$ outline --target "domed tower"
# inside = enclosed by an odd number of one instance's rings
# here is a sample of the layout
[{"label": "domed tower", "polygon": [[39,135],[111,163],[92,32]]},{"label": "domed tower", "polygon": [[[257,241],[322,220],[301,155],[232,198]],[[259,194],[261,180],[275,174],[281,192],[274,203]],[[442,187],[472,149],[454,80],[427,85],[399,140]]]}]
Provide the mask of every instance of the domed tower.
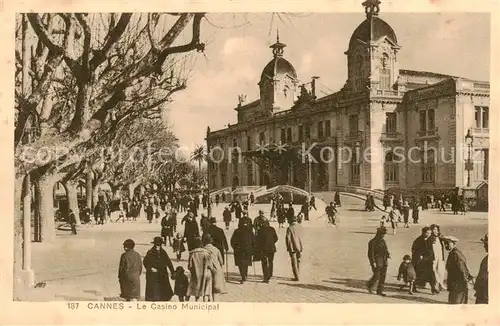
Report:
[{"label": "domed tower", "polygon": [[279,34],[277,34],[277,42],[270,46],[274,57],[265,67],[262,72],[259,84],[260,92],[261,107],[266,111],[271,112],[277,112],[291,108],[293,106],[296,96],[296,92],[298,81],[296,71],[292,64],[283,58],[283,50],[286,46],[286,44],[281,43],[279,39]]},{"label": "domed tower", "polygon": [[397,43],[397,38],[395,32],[388,23],[378,17],[380,0],[367,0],[362,4],[365,8],[366,18],[355,30],[352,35],[349,44],[349,48],[345,53],[348,58],[348,78],[346,86],[355,92],[367,89],[368,87],[372,89],[389,90],[393,88],[399,74],[399,68],[397,54],[400,47]]}]

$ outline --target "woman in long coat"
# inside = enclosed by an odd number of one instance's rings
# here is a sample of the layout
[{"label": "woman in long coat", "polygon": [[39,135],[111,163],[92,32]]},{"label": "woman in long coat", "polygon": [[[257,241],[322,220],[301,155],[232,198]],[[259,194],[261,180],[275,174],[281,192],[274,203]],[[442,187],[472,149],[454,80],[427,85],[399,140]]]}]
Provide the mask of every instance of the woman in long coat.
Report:
[{"label": "woman in long coat", "polygon": [[187,218],[185,221],[184,238],[186,238],[187,245],[189,251],[193,250],[196,248],[195,243],[195,239],[200,237],[200,234],[198,224],[192,212],[188,213]]},{"label": "woman in long coat", "polygon": [[446,276],[445,251],[445,247],[443,241],[441,237],[440,228],[438,224],[434,224],[430,226],[432,234],[429,239],[431,246],[433,254],[433,262],[432,267],[434,275],[435,288],[433,289],[433,293],[438,293],[444,289],[444,280]]},{"label": "woman in long coat", "polygon": [[216,301],[216,295],[218,294],[225,293],[225,283],[224,272],[223,265],[224,267],[224,262],[221,251],[216,247],[212,244],[213,240],[211,234],[205,233],[202,238],[202,243],[205,249],[211,253],[212,263],[214,268],[212,271],[212,301]]},{"label": "woman in long coat", "polygon": [[431,231],[429,227],[424,227],[420,236],[415,239],[412,246],[412,263],[415,269],[417,277],[414,286],[413,292],[417,292],[416,289],[416,285],[423,286],[427,283],[433,284],[434,277],[432,268],[433,256],[432,247],[429,240],[431,235]]},{"label": "woman in long coat", "polygon": [[168,271],[170,271],[171,275],[174,275],[174,269],[171,261],[167,253],[162,247],[163,239],[160,237],[155,237],[153,242],[154,246],[149,250],[144,258],[143,263],[146,270],[146,286],[145,301],[170,301],[173,295],[173,291],[169,281],[169,275]]},{"label": "woman in long coat", "polygon": [[135,242],[128,238],[123,244],[125,252],[120,257],[118,276],[121,292],[120,297],[128,301],[136,300],[140,300],[140,277],[142,270],[142,265],[141,256],[134,250]]},{"label": "woman in long coat", "polygon": [[241,277],[241,282],[242,284],[246,281],[248,273],[248,267],[252,265],[252,257],[254,246],[254,236],[252,228],[250,224],[243,218],[239,223],[238,228],[234,232],[231,238],[231,245],[234,251],[235,264],[239,269]]},{"label": "woman in long coat", "polygon": [[190,272],[190,279],[187,293],[187,297],[194,296],[197,302],[201,297],[205,301],[210,301],[212,294],[212,275],[214,268],[212,256],[208,250],[202,247],[201,239],[198,237],[194,239],[193,245],[196,247],[190,252],[188,263],[188,268]]}]

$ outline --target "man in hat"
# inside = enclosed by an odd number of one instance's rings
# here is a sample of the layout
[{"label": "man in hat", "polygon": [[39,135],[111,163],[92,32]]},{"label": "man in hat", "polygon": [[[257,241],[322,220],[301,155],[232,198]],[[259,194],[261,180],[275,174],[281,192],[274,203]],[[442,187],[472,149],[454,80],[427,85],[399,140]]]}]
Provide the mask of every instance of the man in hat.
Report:
[{"label": "man in hat", "polygon": [[286,232],[286,247],[291,259],[292,270],[294,275],[294,281],[299,281],[300,275],[300,262],[301,256],[303,249],[301,238],[301,228],[297,225],[297,221],[295,216],[290,216],[289,225]]},{"label": "man in hat", "polygon": [[472,277],[467,266],[467,262],[464,255],[457,247],[458,239],[453,236],[444,236],[443,239],[445,247],[449,252],[446,264],[446,269],[448,274],[447,279],[447,288],[449,292],[448,301],[449,304],[467,304],[468,300],[468,282],[472,281]]},{"label": "man in hat", "polygon": [[223,214],[223,218],[225,225],[227,231],[229,228],[230,223],[232,219],[231,214],[231,212],[228,206],[227,205],[224,209]]},{"label": "man in hat", "polygon": [[260,258],[262,266],[264,282],[268,284],[273,275],[273,264],[274,256],[276,252],[276,242],[278,241],[278,237],[276,232],[274,228],[270,226],[269,220],[265,219],[262,225],[259,229],[256,235],[256,241],[257,253]]},{"label": "man in hat", "polygon": [[120,257],[118,276],[121,292],[120,297],[128,301],[135,301],[140,299],[140,276],[142,272],[142,265],[141,256],[134,250],[135,246],[135,242],[130,239],[126,239],[123,244],[124,253]]},{"label": "man in hat", "polygon": [[210,225],[206,228],[205,233],[210,235],[212,239],[212,243],[220,252],[222,256],[223,262],[224,264],[225,262],[225,254],[228,250],[228,242],[223,230],[216,225],[216,219],[217,218],[214,217],[210,218]]},{"label": "man in hat", "polygon": [[387,296],[384,292],[384,288],[388,265],[388,260],[390,256],[387,245],[384,238],[388,230],[384,227],[379,227],[377,230],[376,235],[369,241],[368,246],[368,258],[372,269],[373,275],[367,284],[368,289],[370,293],[373,293],[374,288],[377,284],[376,294],[383,296]]},{"label": "man in hat", "polygon": [[200,226],[202,230],[202,232],[205,232],[206,230],[210,225],[210,221],[208,217],[204,214],[202,212],[200,222]]},{"label": "man in hat", "polygon": [[143,263],[146,270],[146,288],[145,301],[169,301],[173,295],[173,291],[170,284],[168,271],[170,271],[171,275],[174,275],[174,269],[171,261],[166,251],[162,248],[163,240],[161,237],[154,237],[153,246],[147,253],[144,259]]},{"label": "man in hat", "polygon": [[262,227],[266,220],[266,218],[264,215],[263,209],[258,211],[258,216],[254,219],[253,223],[253,227],[255,231],[256,236],[258,232],[261,227]]},{"label": "man in hat", "polygon": [[186,221],[185,224],[184,233],[184,237],[186,240],[188,248],[188,251],[195,249],[194,243],[194,239],[201,236],[200,235],[198,224],[193,214],[194,213],[189,212],[187,216],[188,216]]},{"label": "man in hat", "polygon": [[[480,265],[479,271],[475,281],[474,287],[476,299],[476,304],[488,304],[488,254],[483,258],[483,259]],[[487,254],[488,252],[488,233],[481,240],[485,250]]]}]

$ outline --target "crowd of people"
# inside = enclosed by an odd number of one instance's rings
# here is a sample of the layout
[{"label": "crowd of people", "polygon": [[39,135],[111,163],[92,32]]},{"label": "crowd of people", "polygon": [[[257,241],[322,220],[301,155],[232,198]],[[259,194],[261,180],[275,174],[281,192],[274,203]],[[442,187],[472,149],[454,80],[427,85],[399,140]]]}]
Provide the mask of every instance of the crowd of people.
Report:
[{"label": "crowd of people", "polygon": [[[428,282],[431,287],[431,294],[437,294],[444,290],[448,290],[448,304],[468,304],[469,283],[474,284],[476,304],[488,303],[488,256],[483,258],[478,274],[474,282],[474,278],[470,273],[465,255],[457,246],[459,240],[453,236],[442,235],[438,225],[434,224],[429,227],[422,228],[422,234],[414,240],[411,250],[411,254],[404,255],[398,269],[398,280],[402,281],[401,289],[407,287],[409,295],[419,291],[418,288],[424,288]],[[391,256],[386,242],[384,238],[387,232],[386,227],[378,227],[375,237],[368,242],[368,259],[374,275],[367,283],[368,292],[386,296],[384,289],[389,260]],[[488,252],[488,234],[481,239],[486,252]],[[449,252],[445,261],[445,250]],[[446,286],[444,281],[446,277]]]},{"label": "crowd of people", "polygon": [[[121,257],[119,270],[120,296],[126,300],[138,300],[140,295],[140,277],[144,266],[146,277],[146,301],[170,301],[175,294],[180,301],[187,301],[193,296],[195,300],[212,301],[217,300],[217,295],[225,292],[225,283],[228,276],[228,252],[231,245],[234,257],[234,264],[238,267],[241,285],[248,279],[248,268],[260,260],[262,268],[263,282],[269,283],[273,276],[274,256],[276,252],[277,233],[262,210],[258,210],[258,216],[252,220],[248,213],[248,207],[253,204],[252,197],[236,198],[224,208],[223,218],[227,229],[231,223],[236,222],[237,226],[228,242],[224,231],[216,225],[216,218],[198,213],[196,197],[187,203],[187,210],[180,223],[184,225],[184,233],[176,232],[178,211],[176,206],[167,197],[166,204],[162,207],[161,199],[157,204],[161,207],[156,207],[154,199],[148,201],[145,205],[146,220],[151,220],[148,207],[152,207],[154,212],[164,211],[164,215],[161,219],[160,235],[152,240],[153,247],[148,251],[141,264],[140,257],[134,250],[135,244],[131,238],[124,242],[124,252]],[[290,202],[286,217],[289,225],[285,237],[286,249],[289,254],[294,281],[300,281],[300,263],[302,250],[301,229],[296,225],[302,222],[303,211],[296,216],[293,212],[293,206]],[[188,250],[187,277],[182,266],[175,268],[164,246],[172,248],[178,262],[182,261],[182,254]],[[273,199],[275,209],[284,201],[282,195],[276,195]],[[315,207],[314,199],[307,198],[306,208]],[[169,278],[175,280],[173,290]],[[131,207],[137,205],[133,199]]]},{"label": "crowd of people", "polygon": [[[253,194],[233,198],[224,194],[215,196],[215,205],[226,204],[221,215],[226,231],[236,221],[237,227],[228,241],[223,230],[216,225],[216,218],[200,214],[200,204],[205,209],[210,203],[207,194],[195,195],[169,195],[134,196],[132,200],[107,201],[101,196],[93,211],[95,223],[100,224],[113,220],[113,211],[118,213],[113,221],[137,219],[142,213],[150,224],[153,220],[161,221],[159,235],[153,239],[151,248],[142,260],[140,255],[134,251],[135,243],[130,238],[123,243],[124,251],[120,260],[119,279],[122,297],[127,300],[138,300],[140,296],[140,276],[144,268],[146,276],[146,301],[169,301],[176,295],[179,301],[189,301],[192,296],[197,301],[216,301],[219,294],[225,293],[228,274],[228,253],[231,246],[234,256],[234,264],[238,267],[241,285],[248,280],[248,268],[261,261],[263,282],[269,283],[273,276],[274,257],[277,250],[278,234],[270,222],[277,222],[279,229],[287,225],[285,240],[286,249],[289,254],[293,280],[300,281],[300,264],[303,248],[300,223],[309,220],[309,212],[316,207],[314,196],[303,198],[299,211],[295,213],[293,195],[275,193],[271,199],[270,217],[266,217],[261,209],[253,220],[249,216],[249,206],[256,204]],[[449,304],[468,303],[468,283],[473,281],[464,254],[457,248],[458,238],[442,235],[438,224],[422,227],[421,234],[414,241],[409,254],[404,255],[398,269],[398,280],[402,280],[401,289],[406,288],[409,294],[417,293],[430,284],[431,294],[437,294],[445,290],[449,291]],[[384,288],[390,254],[384,238],[387,233],[386,224],[390,224],[394,235],[399,223],[404,223],[404,227],[409,227],[410,212],[414,224],[419,224],[419,209],[429,209],[413,197],[410,204],[408,199],[386,195],[383,200],[384,212],[375,236],[368,244],[368,256],[373,275],[367,284],[369,292],[385,296]],[[476,303],[488,303],[487,255],[483,260],[474,284]],[[325,213],[328,223],[335,225],[338,221],[338,210],[341,205],[338,191],[333,201],[326,206]],[[175,268],[167,252],[168,247],[174,253],[177,263],[182,261],[184,252],[188,252],[187,271],[180,265]],[[365,204],[366,210],[372,211],[377,207],[372,194],[368,194]],[[463,206],[458,195],[451,197],[452,211],[457,211]],[[436,199],[431,205],[441,211],[445,209],[445,199]],[[180,222],[183,226],[183,233],[178,232],[178,213],[185,213]],[[482,240],[487,251],[488,238],[487,234]],[[72,225],[76,223],[73,215],[70,219]],[[170,279],[174,280],[174,287],[170,283]],[[449,251],[447,258],[444,251]]]}]

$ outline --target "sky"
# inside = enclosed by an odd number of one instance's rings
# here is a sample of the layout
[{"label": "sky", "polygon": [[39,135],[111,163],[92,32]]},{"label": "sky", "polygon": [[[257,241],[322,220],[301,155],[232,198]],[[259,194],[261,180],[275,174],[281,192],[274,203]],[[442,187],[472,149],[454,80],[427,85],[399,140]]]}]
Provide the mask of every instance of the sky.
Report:
[{"label": "sky", "polygon": [[[284,50],[284,57],[295,66],[300,81],[308,82],[312,76],[320,76],[319,97],[339,90],[345,82],[347,75],[347,59],[344,53],[347,49],[349,40],[354,30],[366,18],[361,7],[359,13],[311,13],[282,15],[278,16],[271,13],[213,13],[208,15],[202,26],[201,38],[206,44],[205,52],[193,54],[193,65],[187,89],[175,95],[165,115],[166,122],[171,125],[181,144],[188,151],[198,144],[203,144],[207,126],[214,130],[218,130],[237,121],[236,107],[239,93],[247,95],[247,103],[258,99],[259,89],[257,84],[263,68],[273,58],[269,46],[276,41],[276,32],[278,28],[281,42],[288,45]],[[399,53],[400,69],[420,70],[453,75],[479,80],[489,80],[490,44],[490,14],[470,13],[384,13],[382,7],[379,17],[391,25],[402,48]]]}]

